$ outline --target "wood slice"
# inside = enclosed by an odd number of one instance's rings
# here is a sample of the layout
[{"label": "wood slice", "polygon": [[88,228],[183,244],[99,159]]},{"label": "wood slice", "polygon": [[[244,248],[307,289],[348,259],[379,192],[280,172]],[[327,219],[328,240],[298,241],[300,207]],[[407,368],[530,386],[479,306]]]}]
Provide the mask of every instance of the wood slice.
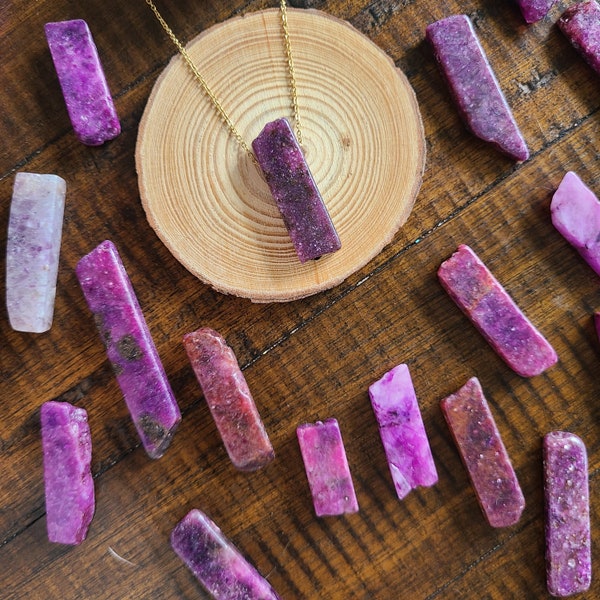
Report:
[{"label": "wood slice", "polygon": [[[410,84],[385,53],[347,23],[318,11],[289,9],[288,20],[294,58],[306,158],[341,239],[342,250],[306,264],[300,264],[276,206],[260,171],[231,135],[179,54],[175,55],[154,86],[140,125],[135,153],[141,199],[150,224],[175,257],[195,276],[222,292],[261,302],[294,300],[333,287],[374,258],[408,219],[421,183],[425,160],[424,132],[418,105]],[[288,73],[279,10],[265,10],[234,18],[206,30],[188,44],[187,51],[249,145],[267,123],[283,116],[292,120]]]}]

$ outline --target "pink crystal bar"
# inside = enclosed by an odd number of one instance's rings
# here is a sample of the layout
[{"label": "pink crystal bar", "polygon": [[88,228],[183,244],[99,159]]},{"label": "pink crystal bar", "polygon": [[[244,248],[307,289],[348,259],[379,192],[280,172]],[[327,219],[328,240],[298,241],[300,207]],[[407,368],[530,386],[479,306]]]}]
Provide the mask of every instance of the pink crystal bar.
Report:
[{"label": "pink crystal bar", "polygon": [[574,47],[582,55],[585,60],[596,72],[600,74],[600,6],[595,0],[591,0],[584,2],[576,3],[563,12],[558,21],[558,26]]},{"label": "pink crystal bar", "polygon": [[556,0],[518,0],[521,11],[527,23],[533,23],[538,21],[545,17],[552,7],[556,2]]},{"label": "pink crystal bar", "polygon": [[180,521],[171,533],[171,545],[173,549],[211,596],[216,600],[278,600],[279,596],[265,578],[245,559],[237,548],[224,535],[217,525],[199,510],[193,509]]},{"label": "pink crystal bar", "polygon": [[92,35],[86,22],[82,20],[72,20],[45,24],[46,37],[62,90],[69,116],[76,135],[82,143],[92,146],[99,145],[118,136],[121,130],[119,121]]},{"label": "pink crystal bar", "polygon": [[92,448],[87,412],[66,402],[48,401],[41,406],[41,427],[48,539],[52,542],[74,545],[80,544],[85,538],[95,509],[94,485],[90,468]]},{"label": "pink crystal bar", "polygon": [[579,437],[571,433],[559,431],[547,433],[544,439],[545,524],[546,544],[547,586],[550,593],[555,596],[566,596],[587,591],[591,582],[591,546],[587,455],[585,445]]},{"label": "pink crystal bar", "polygon": [[297,429],[297,435],[313,501],[316,516],[329,516],[357,512],[359,508],[354,489],[339,426],[337,420],[332,418],[325,421],[300,425]]},{"label": "pink crystal bar", "polygon": [[460,114],[469,129],[478,137],[493,144],[497,149],[516,161],[526,161],[530,155],[528,149],[511,111],[468,16],[464,15],[455,15],[430,24],[426,29],[426,36],[433,49],[435,57],[447,82]]},{"label": "pink crystal bar", "polygon": [[254,471],[267,465],[274,457],[274,452],[246,381],[233,352],[221,335],[212,329],[205,327],[184,336],[183,343],[190,361],[229,456],[235,467],[244,471]]},{"label": "pink crystal bar", "polygon": [[109,358],[133,421],[148,455],[152,458],[158,458],[163,455],[170,443],[181,418],[180,412],[136,296],[116,248],[112,242],[104,241],[91,252],[80,260],[76,268],[76,273],[88,305],[94,317]]},{"label": "pink crystal bar", "polygon": [[65,181],[56,175],[27,173],[20,172],[15,178],[9,218],[6,263],[6,289],[7,309],[11,327],[18,331],[40,333],[51,329],[53,318],[63,221],[66,187]]},{"label": "pink crystal bar", "polygon": [[554,349],[525,316],[500,284],[476,255],[471,248],[465,245],[460,245],[455,253],[439,267],[438,276],[443,287],[459,307],[469,318],[498,354],[517,373],[525,377],[537,375],[556,363],[558,359]]},{"label": "pink crystal bar", "polygon": [[400,500],[405,498],[411,490],[419,486],[431,486],[439,481],[408,367],[404,364],[400,364],[388,372],[379,380],[369,387],[369,395],[378,424],[380,434],[397,494]]},{"label": "pink crystal bar", "polygon": [[504,445],[477,378],[471,378],[459,391],[441,401],[441,408],[468,472],[482,510],[491,527],[505,527],[513,525],[519,520],[525,505],[523,494]]}]

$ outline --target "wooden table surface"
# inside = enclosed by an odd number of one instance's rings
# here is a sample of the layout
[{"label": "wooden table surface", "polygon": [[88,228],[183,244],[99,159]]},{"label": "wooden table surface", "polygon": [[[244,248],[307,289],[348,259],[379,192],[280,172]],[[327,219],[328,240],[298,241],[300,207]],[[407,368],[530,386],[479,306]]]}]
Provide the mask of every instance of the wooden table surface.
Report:
[{"label": "wooden table surface", "polygon": [[[420,193],[408,222],[374,260],[333,289],[291,303],[259,304],[216,292],[189,274],[169,253],[146,221],[139,197],[134,157],[138,127],[150,90],[174,51],[144,1],[11,0],[0,3],[0,135],[0,233],[3,248],[15,172],[59,173],[68,185],[54,324],[48,334],[14,333],[2,308],[0,360],[0,561],[2,598],[204,598],[206,594],[169,547],[169,533],[192,507],[207,512],[286,599],[546,598],[541,443],[546,432],[559,429],[579,434],[588,447],[593,535],[599,522],[600,400],[600,347],[591,316],[600,306],[599,278],[552,227],[549,211],[550,198],[566,171],[573,170],[600,195],[599,133],[600,81],[554,25],[569,2],[559,1],[545,20],[528,27],[512,2],[407,0],[312,0],[295,5],[320,9],[349,22],[381,47],[406,74],[419,100],[426,135],[427,163]],[[117,244],[183,413],[183,422],[163,459],[151,461],[141,447],[73,270],[77,260],[106,238]],[[529,146],[532,158],[517,165],[465,131],[423,36],[426,24],[454,13],[469,13]],[[525,380],[502,362],[442,290],[435,271],[460,243],[470,244],[557,351],[560,363],[541,375]],[[204,325],[218,329],[235,350],[278,455],[269,467],[252,475],[236,472],[228,459],[181,344],[183,334]],[[55,398],[87,408],[92,433],[96,510],[86,542],[75,548],[47,542],[39,419],[40,404]],[[480,378],[528,503],[517,526],[493,530],[483,518],[438,404],[473,376]],[[93,32],[124,129],[118,138],[98,148],[83,147],[73,135],[43,32],[44,22],[84,18]],[[403,502],[396,498],[368,396],[368,386],[399,362],[409,364],[439,475],[438,485],[412,492]],[[356,515],[322,519],[315,517],[294,431],[299,424],[331,417],[340,423],[360,507]],[[183,41],[230,17],[277,5],[273,0],[216,0],[161,2],[160,9]],[[597,576],[585,598],[600,598]]]}]

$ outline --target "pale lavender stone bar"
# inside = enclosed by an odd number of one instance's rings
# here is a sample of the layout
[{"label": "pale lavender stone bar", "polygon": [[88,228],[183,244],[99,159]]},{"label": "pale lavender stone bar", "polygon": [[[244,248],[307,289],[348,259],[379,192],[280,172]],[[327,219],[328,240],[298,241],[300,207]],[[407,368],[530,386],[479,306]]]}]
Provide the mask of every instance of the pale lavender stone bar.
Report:
[{"label": "pale lavender stone bar", "polygon": [[92,445],[87,413],[84,408],[79,408],[65,402],[48,401],[41,406],[41,424],[47,527],[49,541],[63,544],[76,545],[81,543],[86,537],[95,509],[95,497],[91,466]]},{"label": "pale lavender stone bar", "polygon": [[136,296],[116,248],[112,242],[104,241],[91,252],[80,260],[76,268],[76,273],[90,309],[93,314],[106,350],[133,421],[146,451],[151,458],[160,458],[166,450],[181,419],[180,412]]},{"label": "pale lavender stone bar", "polygon": [[571,433],[560,431],[553,431],[544,436],[544,473],[547,586],[550,593],[555,596],[563,597],[587,591],[591,582],[591,543],[589,501],[588,468],[587,452],[583,441],[577,436]]},{"label": "pale lavender stone bar", "polygon": [[278,600],[279,596],[268,582],[242,555],[229,539],[225,537],[220,528],[201,511],[194,508],[180,521],[171,533],[171,545],[176,553],[213,598],[217,600]]},{"label": "pale lavender stone bar", "polygon": [[594,0],[577,3],[568,8],[561,16],[558,21],[558,26],[578,52],[582,55],[585,60],[596,72],[600,74],[600,5]]},{"label": "pale lavender stone bar", "polygon": [[342,246],[327,209],[306,162],[302,151],[287,120],[280,119],[267,124],[252,145],[257,160],[264,174],[272,194],[278,207],[299,259],[302,263],[339,250]]},{"label": "pale lavender stone bar", "polygon": [[76,20],[47,23],[45,27],[46,37],[62,90],[69,116],[76,135],[82,143],[92,146],[99,145],[118,136],[121,130],[120,124],[95,44],[86,21]]},{"label": "pale lavender stone bar", "polygon": [[526,161],[529,156],[529,151],[499,84],[476,34],[471,21],[467,15],[455,15],[427,25],[426,36],[433,49],[435,57],[447,82],[460,114],[467,126],[474,135],[492,144],[500,151],[517,161]]},{"label": "pale lavender stone bar", "polygon": [[437,483],[438,477],[415,392],[407,365],[400,364],[389,371],[379,380],[369,387],[369,395],[378,424],[380,434],[397,494],[400,500],[405,498],[411,490],[419,486],[429,487]]},{"label": "pale lavender stone bar", "polygon": [[57,175],[20,172],[15,177],[9,218],[6,263],[6,296],[8,316],[12,328],[17,331],[39,333],[50,330],[53,319],[62,231],[66,189],[66,182]]},{"label": "pale lavender stone bar", "polygon": [[527,23],[533,23],[538,21],[545,17],[556,2],[556,0],[517,0],[524,18]]},{"label": "pale lavender stone bar", "polygon": [[556,363],[558,359],[556,353],[550,344],[526,317],[508,294],[470,247],[461,244],[455,253],[439,267],[438,276],[442,286],[504,361],[517,373],[525,377],[530,377],[541,373]]}]

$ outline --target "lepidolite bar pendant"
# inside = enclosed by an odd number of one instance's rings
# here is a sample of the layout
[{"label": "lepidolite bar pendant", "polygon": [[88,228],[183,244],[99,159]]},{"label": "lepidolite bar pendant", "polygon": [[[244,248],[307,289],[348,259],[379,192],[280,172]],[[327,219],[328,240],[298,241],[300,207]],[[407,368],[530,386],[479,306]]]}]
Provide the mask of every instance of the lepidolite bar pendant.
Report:
[{"label": "lepidolite bar pendant", "polygon": [[88,305],[93,315],[129,411],[147,454],[152,458],[160,458],[166,450],[181,419],[181,414],[131,283],[114,244],[107,239],[79,261],[76,268],[76,273]]},{"label": "lepidolite bar pendant", "polygon": [[519,483],[479,382],[477,378],[471,378],[461,389],[441,401],[441,408],[469,475],[483,513],[492,527],[507,527],[517,523],[525,506],[525,501]]},{"label": "lepidolite bar pendant", "polygon": [[504,289],[470,247],[461,244],[455,253],[439,267],[438,276],[442,286],[504,361],[517,373],[525,377],[530,377],[541,373],[556,363],[558,358],[552,346],[531,323]]},{"label": "lepidolite bar pendant", "polygon": [[233,351],[219,333],[206,326],[184,336],[183,343],[189,359],[228,454],[235,467],[244,471],[254,471],[267,465],[274,457],[274,451],[248,386]]},{"label": "lepidolite bar pendant", "polygon": [[369,387],[369,396],[379,427],[380,434],[397,494],[400,500],[405,498],[411,490],[419,486],[429,487],[437,483],[438,477],[408,367],[404,364],[400,364],[388,372],[379,380]]},{"label": "lepidolite bar pendant", "polygon": [[332,418],[323,422],[319,421],[313,424],[302,424],[297,429],[297,436],[313,501],[314,509],[317,516],[331,516],[357,512],[359,508],[339,427],[337,420]]},{"label": "lepidolite bar pendant", "polygon": [[45,33],[72,125],[76,135],[83,144],[97,146],[118,136],[121,130],[120,124],[95,44],[87,23],[80,19],[67,21],[54,22],[45,24]]},{"label": "lepidolite bar pendant", "polygon": [[524,18],[527,23],[533,23],[538,21],[545,17],[552,7],[556,2],[556,0],[517,0]]},{"label": "lepidolite bar pendant", "polygon": [[53,319],[65,203],[66,182],[57,175],[20,172],[15,177],[9,218],[6,263],[6,290],[7,310],[11,327],[16,331],[40,333],[50,330]]},{"label": "lepidolite bar pendant", "polygon": [[278,600],[279,596],[268,582],[243,556],[230,540],[226,538],[218,526],[201,511],[194,508],[179,522],[172,532],[170,540],[172,548],[207,591],[216,600]]},{"label": "lepidolite bar pendant", "polygon": [[557,22],[558,26],[574,47],[583,57],[588,64],[600,75],[600,5],[594,0],[588,0],[588,1],[576,3],[565,10]]},{"label": "lepidolite bar pendant", "polygon": [[447,82],[460,114],[467,126],[474,135],[492,144],[500,151],[517,161],[526,161],[529,156],[529,151],[508,104],[468,16],[464,15],[454,15],[428,25],[426,29],[426,36],[433,49],[435,57]]},{"label": "lepidolite bar pendant", "polygon": [[94,485],[91,473],[91,466],[92,445],[87,413],[84,408],[79,408],[65,402],[48,401],[41,406],[41,424],[47,527],[49,541],[63,544],[76,545],[81,543],[86,537],[95,509]]},{"label": "lepidolite bar pendant", "polygon": [[341,243],[330,216],[290,125],[286,119],[280,119],[267,124],[252,144],[257,161],[263,172],[268,185],[278,207],[299,259],[302,263],[339,250]]},{"label": "lepidolite bar pendant", "polygon": [[591,582],[591,544],[589,502],[588,465],[586,448],[582,440],[574,434],[561,431],[555,431],[545,435],[543,444],[544,458],[545,519],[547,580],[548,590],[552,595],[562,597],[587,591]]}]

